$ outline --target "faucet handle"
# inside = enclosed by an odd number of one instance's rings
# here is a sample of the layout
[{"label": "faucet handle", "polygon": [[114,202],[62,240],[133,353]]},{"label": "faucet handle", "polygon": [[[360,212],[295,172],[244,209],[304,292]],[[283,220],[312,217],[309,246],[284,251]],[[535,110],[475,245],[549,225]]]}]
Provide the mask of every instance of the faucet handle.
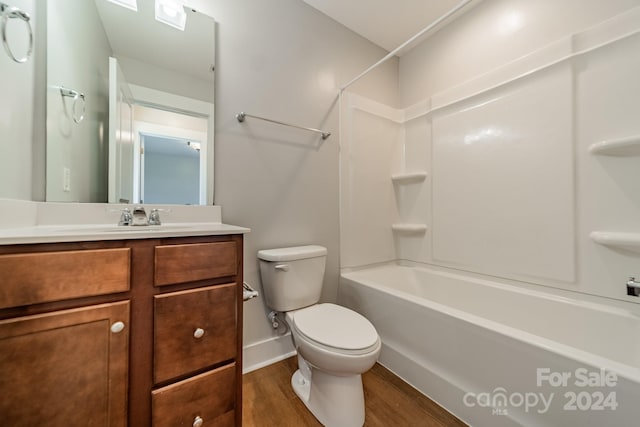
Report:
[{"label": "faucet handle", "polygon": [[129,207],[119,208],[113,208],[109,207],[105,210],[110,213],[120,213],[120,217],[119,219],[118,226],[126,226],[130,225],[133,219],[131,211]]},{"label": "faucet handle", "polygon": [[149,225],[161,225],[161,221],[159,211],[159,209],[152,209],[149,215]]},{"label": "faucet handle", "polygon": [[131,223],[133,219],[131,211],[129,208],[124,208],[122,209],[121,210],[121,215],[118,224],[120,226],[126,226],[131,225]]},{"label": "faucet handle", "polygon": [[155,208],[153,209],[152,209],[149,215],[149,225],[161,225],[160,212],[171,212],[171,210],[169,209]]}]

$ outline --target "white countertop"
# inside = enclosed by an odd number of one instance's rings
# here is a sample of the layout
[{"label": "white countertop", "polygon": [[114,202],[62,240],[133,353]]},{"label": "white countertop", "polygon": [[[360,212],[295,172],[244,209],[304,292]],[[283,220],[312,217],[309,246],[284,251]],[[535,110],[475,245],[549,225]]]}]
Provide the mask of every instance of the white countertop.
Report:
[{"label": "white countertop", "polygon": [[5,229],[0,229],[0,245],[88,241],[161,238],[237,234],[244,234],[250,232],[248,228],[219,223],[180,223],[178,224],[165,224],[158,226],[116,226],[109,224],[94,224],[73,226],[67,225],[52,225]]},{"label": "white countertop", "polygon": [[7,200],[0,198],[0,245],[67,242],[178,237],[236,234],[247,234],[251,229],[222,223],[221,206],[172,206],[144,205],[148,214],[152,208],[166,209],[161,214],[163,224],[158,226],[118,226],[119,210],[128,205],[83,204],[69,203],[65,204]]}]

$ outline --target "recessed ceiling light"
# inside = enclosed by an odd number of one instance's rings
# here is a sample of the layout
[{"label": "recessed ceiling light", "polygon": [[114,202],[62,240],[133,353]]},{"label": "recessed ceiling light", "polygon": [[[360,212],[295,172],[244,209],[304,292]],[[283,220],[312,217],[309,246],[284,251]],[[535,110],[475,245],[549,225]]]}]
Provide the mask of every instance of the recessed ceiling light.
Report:
[{"label": "recessed ceiling light", "polygon": [[186,24],[186,20],[187,16],[184,10],[184,2],[181,0],[155,0],[155,19],[158,21],[178,29],[184,31]]},{"label": "recessed ceiling light", "polygon": [[138,9],[137,4],[137,0],[107,0],[107,1],[135,11],[139,10]]}]

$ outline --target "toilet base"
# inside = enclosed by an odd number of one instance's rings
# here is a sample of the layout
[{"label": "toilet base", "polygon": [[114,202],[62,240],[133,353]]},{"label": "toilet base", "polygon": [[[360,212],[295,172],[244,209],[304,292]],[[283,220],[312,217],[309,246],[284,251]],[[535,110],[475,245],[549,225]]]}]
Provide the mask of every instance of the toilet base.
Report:
[{"label": "toilet base", "polygon": [[310,379],[304,376],[300,368],[292,375],[291,383],[294,391],[320,423],[327,427],[363,427],[365,417],[364,396],[361,375],[343,377],[328,374],[311,367]]}]

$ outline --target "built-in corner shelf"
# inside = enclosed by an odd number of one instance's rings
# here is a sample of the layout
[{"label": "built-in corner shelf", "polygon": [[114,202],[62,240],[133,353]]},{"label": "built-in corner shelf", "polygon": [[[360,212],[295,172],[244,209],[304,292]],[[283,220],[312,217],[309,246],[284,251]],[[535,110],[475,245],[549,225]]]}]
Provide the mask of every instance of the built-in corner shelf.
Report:
[{"label": "built-in corner shelf", "polygon": [[414,172],[405,172],[393,174],[392,173],[391,178],[394,183],[403,184],[416,183],[424,181],[427,177],[427,173],[423,171],[418,171]]},{"label": "built-in corner shelf", "polygon": [[594,231],[589,234],[591,239],[598,244],[610,247],[630,250],[636,252],[640,252],[640,233],[628,232],[616,232]]},{"label": "built-in corner shelf", "polygon": [[428,227],[424,224],[399,223],[398,223],[396,224],[392,224],[392,231],[405,234],[424,234]]},{"label": "built-in corner shelf", "polygon": [[640,135],[636,135],[623,138],[611,140],[607,140],[592,144],[589,148],[589,152],[595,155],[618,156],[640,156]]}]

